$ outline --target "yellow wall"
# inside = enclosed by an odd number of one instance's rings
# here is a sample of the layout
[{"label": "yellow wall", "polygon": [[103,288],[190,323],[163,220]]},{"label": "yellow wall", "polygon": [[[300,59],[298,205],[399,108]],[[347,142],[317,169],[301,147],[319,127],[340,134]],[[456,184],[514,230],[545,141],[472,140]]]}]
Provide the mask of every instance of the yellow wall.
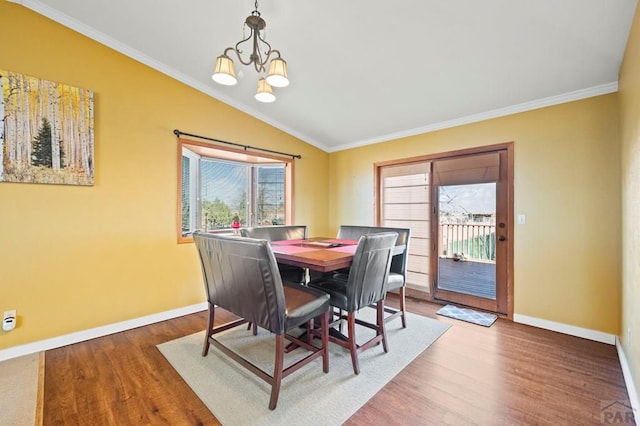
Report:
[{"label": "yellow wall", "polygon": [[[640,13],[636,11],[625,54],[619,80],[619,88],[622,153],[622,263],[622,316],[621,339],[635,385],[640,387]],[[632,336],[629,340],[629,330]]]},{"label": "yellow wall", "polygon": [[295,201],[296,223],[310,223],[310,233],[323,234],[329,229],[325,213],[328,202],[328,154],[270,126],[18,5],[0,0],[0,68],[93,90],[95,95],[95,187],[0,183],[0,311],[18,309],[18,327],[10,333],[0,332],[0,349],[182,307],[205,301],[201,274],[193,244],[176,244],[177,144],[173,129],[299,154],[304,157],[295,164]]},{"label": "yellow wall", "polygon": [[[527,224],[515,228],[515,313],[617,334],[620,328],[621,185],[617,94],[603,96],[380,144],[328,154],[15,4],[0,1],[1,68],[93,90],[95,94],[96,185],[87,187],[0,183],[0,310],[19,309],[18,329],[0,335],[0,349],[177,308],[204,301],[200,271],[193,244],[176,245],[176,145],[174,129],[301,154],[304,159],[296,161],[295,192],[296,222],[308,224],[312,235],[332,235],[341,223],[373,224],[373,162],[511,141],[515,143],[515,213],[527,214]],[[629,266],[638,256],[638,227],[632,224],[636,236],[633,256],[625,265],[625,300],[638,300],[638,271]],[[631,182],[630,173],[638,168],[637,129],[624,128],[625,157],[636,151],[634,162],[627,161],[624,178]],[[628,122],[638,121],[638,111],[622,102],[622,111]],[[639,196],[634,193],[636,209],[624,214],[637,218]],[[631,323],[629,302],[625,303],[625,323]],[[637,77],[633,97],[637,105]],[[627,184],[626,192],[639,190]]]},{"label": "yellow wall", "polygon": [[619,330],[620,288],[620,199],[619,149],[617,127],[617,94],[612,94],[388,142],[332,153],[330,159],[331,229],[343,223],[374,223],[373,163],[383,161],[513,141],[515,153],[515,213],[526,214],[526,225],[515,225],[514,273],[515,313],[595,330],[617,334]]}]

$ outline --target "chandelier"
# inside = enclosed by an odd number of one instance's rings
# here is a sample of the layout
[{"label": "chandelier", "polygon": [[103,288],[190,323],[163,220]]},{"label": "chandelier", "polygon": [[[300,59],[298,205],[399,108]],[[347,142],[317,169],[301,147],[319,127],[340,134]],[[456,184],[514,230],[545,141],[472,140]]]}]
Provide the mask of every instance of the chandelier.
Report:
[{"label": "chandelier", "polygon": [[[243,28],[250,29],[250,34],[234,46],[226,48],[223,54],[217,57],[215,68],[212,78],[217,83],[230,86],[237,84],[233,60],[227,55],[233,51],[241,63],[248,66],[252,64],[259,74],[265,73],[267,69],[267,64],[272,56],[266,76],[259,79],[257,91],[255,95],[256,100],[267,103],[275,101],[275,96],[271,87],[286,87],[289,83],[287,75],[286,64],[279,51],[271,48],[271,46],[264,38],[265,21],[258,10],[258,4],[256,0],[255,9],[246,19]],[[244,42],[252,44],[252,50],[248,60],[242,58],[243,51],[240,47]]]}]

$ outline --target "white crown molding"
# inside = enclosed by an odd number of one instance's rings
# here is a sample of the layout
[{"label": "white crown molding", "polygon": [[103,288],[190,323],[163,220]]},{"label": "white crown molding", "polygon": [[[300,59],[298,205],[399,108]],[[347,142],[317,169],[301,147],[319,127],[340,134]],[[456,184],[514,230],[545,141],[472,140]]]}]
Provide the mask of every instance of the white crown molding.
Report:
[{"label": "white crown molding", "polygon": [[613,82],[550,97],[510,106],[468,116],[432,124],[333,147],[329,147],[298,131],[269,118],[246,104],[238,102],[209,86],[198,81],[178,71],[111,37],[48,6],[37,0],[7,0],[14,3],[20,4],[63,25],[148,66],[222,102],[231,106],[322,150],[330,153],[388,141],[463,125],[523,112],[615,92],[618,90],[618,82]]},{"label": "white crown molding", "polygon": [[514,313],[513,321],[519,323],[529,325],[540,328],[558,332],[565,334],[612,345],[614,345],[616,340],[616,336],[612,334],[599,331],[547,320]]},{"label": "white crown molding", "polygon": [[207,309],[207,303],[205,302],[142,317],[72,333],[60,336],[0,350],[0,361],[15,358],[21,356],[52,349],[80,342],[139,327],[202,311]]},{"label": "white crown molding", "polygon": [[37,0],[8,0],[25,7],[108,47],[150,67],[168,76],[216,99],[289,134],[327,152],[327,147],[301,133],[265,116],[257,110],[253,109],[246,104],[240,103],[209,86],[184,74],[169,66],[152,58],[136,49],[113,38]]},{"label": "white crown molding", "polygon": [[334,152],[359,147],[392,140],[459,126],[501,117],[542,108],[579,100],[602,95],[613,93],[618,91],[618,81],[592,87],[515,105],[510,106],[468,116],[432,124],[425,126],[389,134],[374,138],[364,140],[331,148],[328,152]]},{"label": "white crown molding", "polygon": [[640,424],[640,399],[638,395],[636,386],[635,386],[629,365],[623,348],[618,338],[616,336],[616,347],[619,358],[624,379],[630,401],[636,422],[636,424]]}]

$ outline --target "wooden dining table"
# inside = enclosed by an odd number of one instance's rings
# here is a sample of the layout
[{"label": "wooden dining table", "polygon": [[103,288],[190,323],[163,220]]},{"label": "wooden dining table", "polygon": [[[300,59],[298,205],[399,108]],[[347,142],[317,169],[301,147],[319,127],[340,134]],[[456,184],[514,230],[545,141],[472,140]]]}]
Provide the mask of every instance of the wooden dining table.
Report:
[{"label": "wooden dining table", "polygon": [[[279,263],[295,266],[321,272],[328,272],[350,267],[358,244],[358,240],[351,240],[331,238],[316,237],[307,239],[271,241],[270,245],[276,259]],[[298,347],[295,343],[291,343],[284,349],[287,353]],[[340,335],[339,331],[331,327],[329,333],[333,335]],[[304,339],[307,333],[305,330],[299,338]]]},{"label": "wooden dining table", "polygon": [[[321,272],[328,272],[350,267],[358,244],[358,240],[354,240],[331,238],[316,237],[308,239],[270,241],[270,244],[277,262]],[[330,335],[346,340],[340,331],[332,327],[329,331]],[[399,254],[405,250],[406,246],[402,245],[394,247],[393,254]],[[289,352],[298,346],[291,343],[286,347],[285,352]],[[300,337],[305,337],[306,330]]]},{"label": "wooden dining table", "polygon": [[303,240],[291,240],[271,241],[270,244],[277,261],[284,264],[295,266],[321,272],[328,272],[344,268],[348,268],[351,264],[359,241],[355,240],[317,237]]}]

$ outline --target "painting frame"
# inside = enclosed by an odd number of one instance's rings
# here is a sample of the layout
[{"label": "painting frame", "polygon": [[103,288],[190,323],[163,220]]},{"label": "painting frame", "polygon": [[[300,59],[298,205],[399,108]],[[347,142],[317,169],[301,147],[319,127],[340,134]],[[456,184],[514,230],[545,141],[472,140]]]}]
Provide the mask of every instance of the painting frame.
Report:
[{"label": "painting frame", "polygon": [[94,93],[90,90],[39,78],[0,68],[0,182],[52,184],[94,186]]}]

